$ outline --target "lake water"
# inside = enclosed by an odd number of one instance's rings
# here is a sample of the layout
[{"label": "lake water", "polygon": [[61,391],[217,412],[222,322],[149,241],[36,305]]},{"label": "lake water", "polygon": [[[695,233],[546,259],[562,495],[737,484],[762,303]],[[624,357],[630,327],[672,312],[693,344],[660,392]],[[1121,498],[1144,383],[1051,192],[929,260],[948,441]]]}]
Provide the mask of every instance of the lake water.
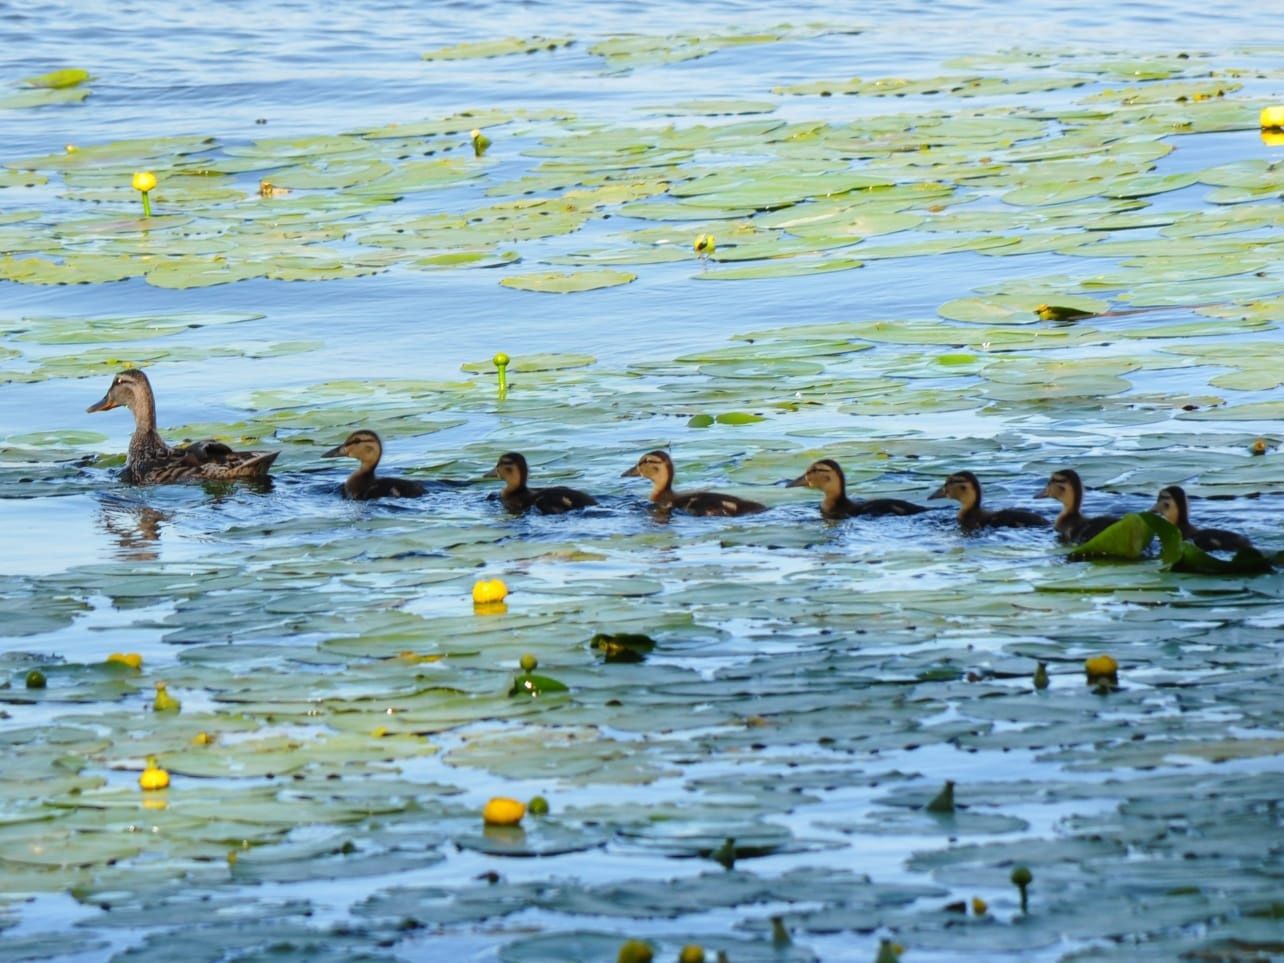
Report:
[{"label": "lake water", "polygon": [[[1260,107],[1284,101],[1284,47],[1266,35],[1279,5],[889,3],[812,11],[782,4],[26,3],[0,22],[0,663],[0,960],[612,960],[626,937],[650,940],[665,961],[691,942],[745,961],[874,961],[882,938],[904,945],[906,963],[1270,957],[1279,955],[1283,578],[1170,572],[1161,561],[1068,563],[1048,531],[958,532],[951,512],[824,523],[815,492],[781,486],[823,455],[843,462],[853,494],[923,500],[954,470],[976,471],[991,503],[1052,512],[1035,494],[1057,467],[1084,474],[1089,514],[1147,510],[1161,485],[1184,484],[1196,523],[1243,531],[1265,550],[1282,549],[1279,324],[1284,318],[1283,149],[1256,130]],[[123,487],[115,478],[131,429],[127,412],[85,413],[124,365],[145,366],[156,388],[162,434],[282,450],[271,488]],[[625,468],[657,446],[671,450],[683,490],[706,486],[766,501],[771,511],[748,518],[655,518]],[[381,432],[387,472],[449,483],[416,502],[348,503],[335,490],[351,463],[319,458],[357,426]],[[534,484],[569,484],[597,494],[600,506],[571,516],[509,518],[481,474],[514,448],[531,459]],[[22,80],[65,66],[89,70],[84,100],[24,106]],[[597,633],[645,632],[658,644],[642,662],[608,663],[587,643]],[[482,827],[487,798],[549,799],[522,831]],[[531,699],[507,695],[524,652],[571,690]],[[1121,663],[1121,688],[1104,694],[1084,684],[1083,659],[1106,651]],[[508,582],[506,613],[475,613],[469,591],[484,576]],[[141,221],[129,175],[157,171],[156,218]],[[547,294],[545,272],[583,272],[596,290]],[[148,754],[172,773],[163,794],[136,788]],[[512,355],[511,395],[497,399],[489,357]],[[954,815],[923,811],[947,779],[956,783]],[[1017,864],[1033,871],[1028,915],[1008,878]],[[152,711],[158,680],[183,700],[179,715]],[[139,652],[141,672],[103,662],[110,652]],[[1076,320],[1038,318],[1045,304],[1080,309]],[[474,125],[494,141],[482,157],[468,145]],[[710,259],[691,251],[699,233],[717,237]],[[1046,692],[1029,683],[1038,661],[1053,673]],[[773,941],[770,917],[782,916],[793,942]],[[734,869],[710,858],[732,836]]]}]

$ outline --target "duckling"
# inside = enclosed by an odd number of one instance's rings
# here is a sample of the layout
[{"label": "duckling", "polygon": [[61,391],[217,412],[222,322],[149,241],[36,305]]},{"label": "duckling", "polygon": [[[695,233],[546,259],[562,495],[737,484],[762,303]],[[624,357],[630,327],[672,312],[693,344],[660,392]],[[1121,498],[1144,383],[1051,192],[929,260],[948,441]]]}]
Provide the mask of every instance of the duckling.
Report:
[{"label": "duckling", "polygon": [[500,457],[494,469],[486,473],[485,477],[495,477],[504,480],[506,484],[499,496],[504,506],[511,514],[521,514],[532,508],[544,514],[561,514],[598,504],[595,498],[581,491],[561,486],[537,489],[527,487],[529,472],[528,463],[522,454],[515,452],[507,452]]},{"label": "duckling", "polygon": [[158,435],[154,395],[148,379],[141,370],[128,369],[116,375],[104,397],[86,410],[92,413],[124,406],[132,412],[135,420],[135,429],[129,444],[126,466],[121,475],[125,482],[140,485],[191,482],[240,480],[263,480],[280,452],[239,452],[220,442],[207,440],[176,448],[171,447]]},{"label": "duckling", "polygon": [[949,498],[959,502],[958,522],[966,532],[988,527],[1034,528],[1048,526],[1048,519],[1036,513],[1020,509],[986,510],[981,507],[982,491],[980,483],[974,474],[966,470],[950,475],[942,486],[929,496],[930,499]]},{"label": "duckling", "polygon": [[1083,486],[1079,475],[1073,469],[1063,469],[1053,473],[1044,489],[1035,496],[1056,498],[1063,506],[1053,525],[1062,541],[1074,544],[1080,544],[1086,542],[1119,520],[1119,516],[1103,516],[1085,517],[1082,513]]},{"label": "duckling", "polygon": [[737,516],[755,514],[766,510],[767,505],[730,495],[704,491],[678,493],[673,490],[674,466],[670,456],[665,452],[657,450],[645,455],[631,468],[622,473],[622,477],[639,476],[649,478],[654,485],[649,498],[656,508],[666,512],[677,509],[699,516]]},{"label": "duckling", "polygon": [[1206,528],[1195,528],[1190,522],[1188,516],[1188,498],[1182,487],[1173,485],[1163,488],[1158,494],[1156,503],[1151,510],[1179,528],[1184,538],[1206,551],[1237,551],[1254,547],[1249,539],[1241,534],[1225,530]]},{"label": "duckling", "polygon": [[825,519],[840,519],[859,516],[875,517],[892,515],[899,516],[919,514],[931,509],[898,499],[888,498],[856,501],[847,497],[845,476],[839,464],[831,459],[822,459],[811,464],[803,475],[789,482],[786,487],[808,487],[821,490],[823,494],[820,510]]},{"label": "duckling", "polygon": [[352,432],[342,444],[325,452],[321,458],[348,457],[357,459],[361,464],[343,483],[340,490],[344,497],[353,500],[368,500],[386,497],[421,497],[425,492],[425,486],[419,482],[402,478],[376,477],[375,470],[382,456],[382,442],[375,432],[363,429]]}]

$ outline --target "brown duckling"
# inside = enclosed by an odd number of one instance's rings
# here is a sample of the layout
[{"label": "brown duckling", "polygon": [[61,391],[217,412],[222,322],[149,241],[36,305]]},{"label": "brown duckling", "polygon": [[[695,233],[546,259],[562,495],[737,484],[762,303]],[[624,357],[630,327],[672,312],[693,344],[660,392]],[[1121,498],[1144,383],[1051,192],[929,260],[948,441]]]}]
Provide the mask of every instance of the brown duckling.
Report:
[{"label": "brown duckling", "polygon": [[1119,516],[1103,516],[1085,517],[1081,511],[1084,489],[1079,475],[1073,469],[1064,469],[1052,473],[1046,486],[1035,496],[1055,498],[1061,503],[1062,508],[1053,525],[1062,541],[1079,545],[1089,540],[1119,520]]},{"label": "brown duckling", "polygon": [[680,493],[673,491],[673,485],[675,472],[673,462],[667,453],[657,450],[646,454],[631,468],[622,473],[622,477],[639,476],[649,478],[654,486],[649,498],[656,508],[666,512],[675,509],[702,516],[737,516],[755,514],[766,510],[767,506],[750,500],[720,493],[703,491]]},{"label": "brown duckling", "polygon": [[135,428],[129,444],[126,466],[121,476],[124,481],[134,484],[151,484],[264,479],[279,452],[239,452],[220,442],[207,440],[175,448],[169,446],[158,434],[154,395],[147,376],[136,368],[117,373],[104,397],[86,409],[91,413],[125,406],[134,414]]},{"label": "brown duckling", "polygon": [[584,492],[563,486],[534,489],[528,487],[529,470],[527,461],[521,453],[507,452],[500,457],[494,469],[484,476],[501,478],[506,484],[499,496],[504,506],[511,514],[521,514],[533,508],[544,514],[562,514],[597,504],[596,499]]},{"label": "brown duckling", "polygon": [[820,510],[823,517],[829,519],[839,519],[861,516],[875,517],[915,515],[931,509],[895,498],[884,498],[858,501],[847,497],[845,475],[839,464],[831,459],[821,459],[811,464],[803,475],[789,482],[786,487],[808,487],[820,490],[823,494]]},{"label": "brown duckling", "polygon": [[1241,534],[1225,530],[1206,528],[1195,528],[1190,522],[1188,516],[1188,497],[1181,486],[1169,486],[1160,490],[1152,511],[1165,518],[1180,530],[1184,538],[1205,551],[1237,551],[1254,547],[1249,539]]},{"label": "brown duckling", "polygon": [[367,500],[389,497],[411,498],[423,496],[426,489],[422,483],[410,479],[376,476],[375,471],[382,455],[382,442],[375,432],[363,429],[352,432],[342,444],[325,452],[322,458],[349,457],[358,460],[360,465],[342,484],[340,490],[344,497],[353,500]]},{"label": "brown duckling", "polygon": [[1005,509],[993,511],[982,508],[982,490],[978,478],[970,471],[961,471],[950,475],[942,486],[929,496],[930,499],[949,498],[959,502],[958,522],[966,532],[988,527],[1032,528],[1049,526],[1048,519],[1036,513],[1020,509]]}]

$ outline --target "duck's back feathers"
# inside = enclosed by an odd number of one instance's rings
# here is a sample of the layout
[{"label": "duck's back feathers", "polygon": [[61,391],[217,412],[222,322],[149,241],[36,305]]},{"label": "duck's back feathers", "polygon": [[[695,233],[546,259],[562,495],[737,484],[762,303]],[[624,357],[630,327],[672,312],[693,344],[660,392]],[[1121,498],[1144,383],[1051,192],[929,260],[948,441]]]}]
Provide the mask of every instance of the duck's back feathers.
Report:
[{"label": "duck's back feathers", "polygon": [[279,452],[239,452],[218,441],[200,441],[162,454],[153,450],[147,459],[132,462],[123,474],[126,480],[136,484],[159,484],[210,481],[259,480],[266,478]]},{"label": "duck's back feathers", "polygon": [[1055,526],[1061,539],[1065,542],[1073,544],[1081,544],[1090,540],[1121,519],[1116,516],[1102,516],[1086,517],[1079,514],[1058,520]]},{"label": "duck's back feathers", "polygon": [[899,499],[891,498],[878,498],[866,500],[854,500],[848,499],[848,504],[853,507],[849,515],[856,516],[876,517],[889,516],[907,516],[920,514],[931,510],[930,508]]},{"label": "duck's back feathers", "polygon": [[1225,530],[1208,528],[1190,529],[1184,536],[1202,550],[1213,552],[1217,551],[1232,552],[1255,548],[1247,537],[1241,534]]},{"label": "duck's back feathers", "polygon": [[700,491],[702,492],[676,493],[666,501],[656,501],[656,507],[665,510],[675,509],[699,516],[716,516],[729,517],[755,514],[768,510],[766,505],[747,499],[721,493]]},{"label": "duck's back feathers", "polygon": [[595,498],[584,492],[564,486],[555,486],[546,488],[531,490],[532,500],[530,505],[543,514],[560,514],[598,504]]},{"label": "duck's back feathers", "polygon": [[995,511],[982,511],[978,513],[984,518],[978,527],[1031,528],[1047,528],[1051,524],[1047,518],[1035,512],[1022,509],[1009,508]]},{"label": "duck's back feathers", "polygon": [[596,499],[584,492],[567,487],[559,486],[537,489],[532,489],[524,486],[515,490],[506,490],[500,493],[500,499],[506,509],[513,514],[521,514],[533,509],[543,514],[563,514],[598,504]]},{"label": "duck's back feathers", "polygon": [[380,476],[372,476],[365,480],[349,478],[341,487],[342,495],[351,500],[370,500],[382,498],[414,498],[423,496],[427,488],[421,483],[410,479]]},{"label": "duck's back feathers", "polygon": [[965,531],[970,532],[988,528],[1047,528],[1050,524],[1049,520],[1040,514],[1028,510],[1012,508],[991,511],[982,508],[977,504],[961,507],[957,517],[960,527]]}]

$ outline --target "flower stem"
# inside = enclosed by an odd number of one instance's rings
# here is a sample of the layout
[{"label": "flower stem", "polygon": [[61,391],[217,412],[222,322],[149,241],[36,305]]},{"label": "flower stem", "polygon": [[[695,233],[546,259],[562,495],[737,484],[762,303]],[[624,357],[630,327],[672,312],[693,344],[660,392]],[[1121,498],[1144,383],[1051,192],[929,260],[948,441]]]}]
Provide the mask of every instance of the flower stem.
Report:
[{"label": "flower stem", "polygon": [[141,192],[141,197],[144,217],[147,218],[152,216],[151,206],[149,192],[147,191]]}]

